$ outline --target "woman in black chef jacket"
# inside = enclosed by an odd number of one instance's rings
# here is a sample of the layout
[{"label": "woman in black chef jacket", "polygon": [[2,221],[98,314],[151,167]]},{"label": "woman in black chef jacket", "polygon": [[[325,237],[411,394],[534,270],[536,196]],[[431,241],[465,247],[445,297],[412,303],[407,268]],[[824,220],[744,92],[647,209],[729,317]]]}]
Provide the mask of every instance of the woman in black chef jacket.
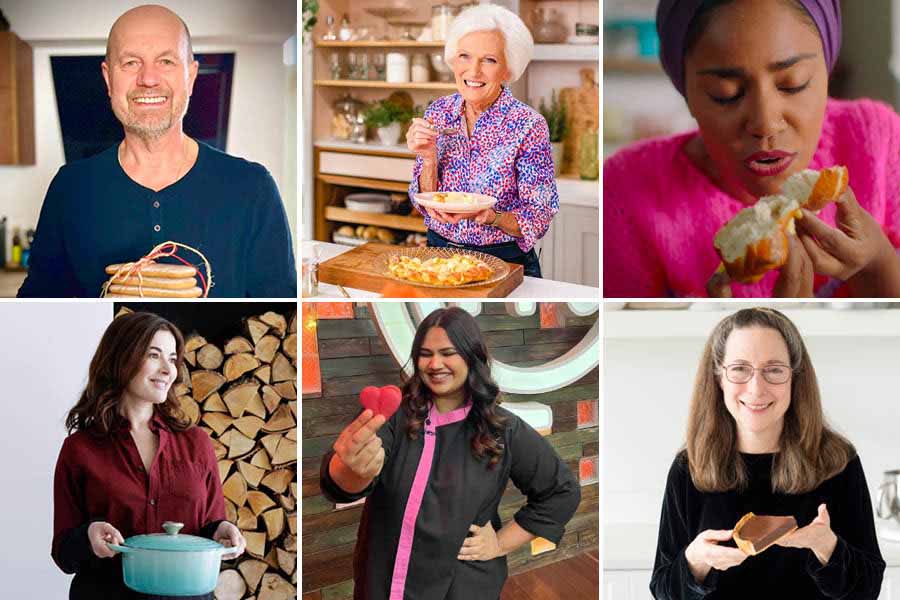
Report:
[{"label": "woman in black chef jacket", "polygon": [[[778,311],[766,308],[740,310],[719,322],[708,339],[698,369],[690,408],[686,448],[677,456],[669,472],[662,510],[655,564],[650,587],[655,599],[828,598],[870,599],[878,596],[885,566],[877,544],[870,497],[859,457],[850,442],[826,426],[816,375],[802,338],[794,324]],[[794,516],[801,527],[759,555],[747,556],[732,543],[733,526],[746,514]]]},{"label": "woman in black chef jacket", "polygon": [[[487,347],[474,318],[459,307],[433,311],[419,324],[410,353],[414,374],[404,383],[401,408],[387,420],[367,409],[343,431],[322,464],[321,487],[326,496],[336,502],[351,502],[368,495],[361,519],[354,559],[354,598],[369,600],[497,600],[507,577],[506,554],[538,536],[558,543],[580,500],[580,485],[550,445],[527,424],[498,405],[499,388],[491,377]],[[509,479],[528,499],[510,522],[502,524],[497,510]]]},{"label": "woman in black chef jacket", "polygon": [[[183,358],[183,337],[171,322],[151,313],[133,313],[117,317],[106,330],[90,364],[87,386],[65,421],[70,434],[64,441],[57,463],[54,482],[54,532],[51,557],[65,573],[74,573],[69,596],[71,600],[155,599],[130,590],[123,583],[121,561],[107,543],[122,544],[125,537],[160,532],[163,521],[183,522],[182,533],[209,537],[225,545],[238,547],[229,555],[241,554],[246,543],[238,528],[225,520],[223,496],[214,451],[208,434],[190,424],[181,411],[173,389]],[[195,598],[212,599],[212,594]]]}]

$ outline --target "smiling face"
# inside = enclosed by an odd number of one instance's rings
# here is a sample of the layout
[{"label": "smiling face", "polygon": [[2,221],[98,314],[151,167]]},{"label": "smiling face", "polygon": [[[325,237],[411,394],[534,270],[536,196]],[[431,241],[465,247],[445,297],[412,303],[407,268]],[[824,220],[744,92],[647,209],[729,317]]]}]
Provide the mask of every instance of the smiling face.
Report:
[{"label": "smiling face", "polygon": [[724,367],[736,367],[737,373],[746,372],[752,367],[758,369],[769,367],[772,371],[772,378],[779,375],[784,376],[791,364],[788,348],[780,333],[775,329],[759,327],[733,329],[726,342],[723,369],[719,379],[726,408],[737,424],[739,450],[747,452],[771,452],[777,450],[784,421],[784,416],[791,402],[791,374],[787,373],[786,383],[773,384],[766,380],[761,371],[757,370],[746,383],[733,383],[726,375]]},{"label": "smiling face", "polygon": [[815,26],[784,0],[738,0],[716,9],[705,29],[685,57],[686,95],[689,108],[699,125],[703,147],[699,157],[701,165],[726,192],[744,201],[776,193],[786,178],[808,166],[817,148],[826,107],[828,73],[821,40]]},{"label": "smiling face", "polygon": [[143,139],[159,138],[177,124],[179,128],[186,111],[198,69],[198,63],[189,59],[187,37],[184,27],[175,14],[161,7],[146,6],[131,10],[118,19],[110,33],[107,58],[102,65],[102,69],[113,111],[128,132],[134,133]]},{"label": "smiling face", "polygon": [[501,92],[503,83],[511,77],[506,61],[504,36],[497,30],[470,32],[459,39],[456,52],[451,62],[457,88],[465,101],[481,111],[495,101]]},{"label": "smiling face", "polygon": [[177,353],[175,337],[168,330],[159,330],[154,335],[146,352],[140,369],[127,386],[126,395],[133,402],[147,402],[155,404],[160,404],[166,401],[168,392],[177,377]]},{"label": "smiling face", "polygon": [[424,383],[432,392],[436,398],[455,399],[462,403],[464,396],[464,390],[469,371],[466,361],[458,352],[447,335],[446,330],[441,327],[431,327],[425,334],[417,360],[417,367],[419,375]]}]

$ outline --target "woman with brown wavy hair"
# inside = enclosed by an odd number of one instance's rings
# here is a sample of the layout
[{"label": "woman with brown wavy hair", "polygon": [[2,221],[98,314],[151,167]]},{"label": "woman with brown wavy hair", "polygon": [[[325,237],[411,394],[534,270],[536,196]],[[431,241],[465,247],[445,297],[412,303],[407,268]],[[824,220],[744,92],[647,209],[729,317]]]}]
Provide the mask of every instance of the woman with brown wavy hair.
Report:
[{"label": "woman with brown wavy hair", "polygon": [[[238,528],[225,520],[224,501],[213,447],[207,434],[189,423],[181,411],[173,389],[183,358],[183,336],[172,323],[152,313],[134,313],[117,317],[106,330],[90,364],[87,385],[65,421],[69,434],[61,448],[54,479],[54,532],[51,556],[62,571],[75,575],[70,588],[70,600],[150,598],[125,587],[118,555],[107,544],[121,544],[127,536],[160,532],[164,521],[183,522],[182,533],[205,536],[234,548],[230,557],[241,554],[246,543]],[[212,594],[196,598],[212,599]]]},{"label": "woman with brown wavy hair", "polygon": [[[537,432],[499,404],[499,388],[491,377],[488,350],[474,317],[456,307],[432,311],[417,328],[410,358],[414,371],[403,387],[401,408],[388,419],[367,409],[340,434],[333,451],[323,458],[320,482],[324,494],[334,502],[350,502],[368,496],[362,515],[354,557],[355,600],[497,600],[507,577],[506,554],[539,536],[557,544],[580,501],[580,486],[564,462]],[[510,479],[527,499],[511,521],[503,525],[497,509]]]},{"label": "woman with brown wavy hair", "polygon": [[[657,599],[776,598],[877,598],[885,566],[877,544],[871,503],[861,463],[851,443],[826,425],[815,371],[799,331],[787,317],[772,308],[743,309],[723,319],[714,329],[705,346],[696,377],[689,414],[686,447],[677,456],[669,472],[663,506],[651,590]],[[793,516],[800,527],[760,554],[750,557],[732,543],[734,525],[749,511],[759,515]]]}]

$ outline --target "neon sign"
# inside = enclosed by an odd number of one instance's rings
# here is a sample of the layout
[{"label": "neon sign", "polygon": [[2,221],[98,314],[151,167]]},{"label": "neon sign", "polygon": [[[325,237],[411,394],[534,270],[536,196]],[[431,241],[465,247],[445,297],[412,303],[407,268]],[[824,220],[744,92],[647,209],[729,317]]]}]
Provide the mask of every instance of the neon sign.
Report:
[{"label": "neon sign", "polygon": [[[584,337],[572,348],[560,357],[539,365],[528,367],[519,367],[493,360],[491,366],[492,375],[503,392],[518,394],[541,394],[570,385],[588,373],[599,364],[599,318]],[[438,309],[453,305],[462,308],[474,316],[481,314],[482,303],[478,302],[462,302],[448,303],[425,301],[412,303],[386,302],[369,303],[369,310],[374,322],[390,352],[409,376],[413,373],[409,358],[416,329],[425,316]],[[590,316],[600,309],[597,303],[572,302],[561,306],[563,310],[574,316]],[[515,302],[505,304],[508,314],[518,317],[532,316],[538,307],[536,302]]]}]

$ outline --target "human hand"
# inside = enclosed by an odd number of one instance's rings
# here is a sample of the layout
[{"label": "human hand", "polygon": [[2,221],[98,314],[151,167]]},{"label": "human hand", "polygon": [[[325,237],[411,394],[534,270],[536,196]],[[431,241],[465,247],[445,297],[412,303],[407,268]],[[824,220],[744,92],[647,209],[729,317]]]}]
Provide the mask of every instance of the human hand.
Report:
[{"label": "human hand", "polygon": [[381,440],[376,434],[386,420],[384,416],[379,414],[374,414],[372,410],[366,409],[351,423],[341,432],[333,447],[335,451],[335,457],[357,477],[363,480],[370,481],[379,474],[384,462],[385,455]]},{"label": "human hand", "polygon": [[120,532],[110,524],[102,521],[91,523],[87,531],[87,535],[91,545],[92,550],[97,557],[102,558],[111,558],[118,553],[107,545],[110,543],[120,545],[124,543],[124,539]]},{"label": "human hand", "polygon": [[804,246],[795,235],[788,235],[788,254],[786,263],[780,269],[780,273],[773,289],[773,297],[812,297],[815,270],[811,259]]},{"label": "human hand", "polygon": [[723,571],[741,564],[748,556],[739,549],[720,545],[719,542],[726,542],[732,539],[733,530],[710,530],[700,532],[686,549],[685,554],[689,567],[697,582],[702,583],[712,568]]},{"label": "human hand", "polygon": [[436,141],[439,135],[428,121],[422,118],[413,118],[406,135],[407,147],[421,157],[426,161],[435,161],[437,156],[437,146]]},{"label": "human hand", "polygon": [[710,298],[731,298],[732,294],[730,277],[725,269],[724,264],[720,263],[718,267],[711,277],[707,281],[706,286],[706,290]]},{"label": "human hand", "polygon": [[[848,188],[836,203],[835,227],[830,227],[810,211],[803,209],[803,218],[797,220],[800,239],[812,260],[815,272],[852,283],[855,276],[869,276],[876,281],[883,278],[886,270],[896,274],[900,267],[894,248],[878,223],[858,202],[852,189]],[[864,294],[873,296],[882,294]]]},{"label": "human hand", "polygon": [[812,550],[819,561],[822,565],[827,564],[831,557],[837,544],[837,537],[831,529],[830,524],[830,516],[825,503],[819,505],[817,517],[808,525],[798,529],[775,543],[780,546],[798,548],[806,548]]},{"label": "human hand", "polygon": [[[788,254],[786,263],[780,269],[780,274],[773,289],[773,297],[813,297],[814,271],[810,257],[796,236],[787,234],[788,244]],[[725,269],[722,263],[707,281],[706,288],[709,297],[720,298],[729,298],[733,296],[731,286],[732,280]]]},{"label": "human hand", "polygon": [[213,536],[213,540],[230,549],[226,553],[227,559],[232,559],[241,555],[244,551],[246,547],[246,541],[239,528],[230,522],[224,520],[218,526]]},{"label": "human hand", "polygon": [[497,535],[490,520],[483,526],[479,527],[478,525],[472,524],[468,530],[473,534],[465,539],[458,553],[458,560],[473,561],[487,561],[502,555]]}]

